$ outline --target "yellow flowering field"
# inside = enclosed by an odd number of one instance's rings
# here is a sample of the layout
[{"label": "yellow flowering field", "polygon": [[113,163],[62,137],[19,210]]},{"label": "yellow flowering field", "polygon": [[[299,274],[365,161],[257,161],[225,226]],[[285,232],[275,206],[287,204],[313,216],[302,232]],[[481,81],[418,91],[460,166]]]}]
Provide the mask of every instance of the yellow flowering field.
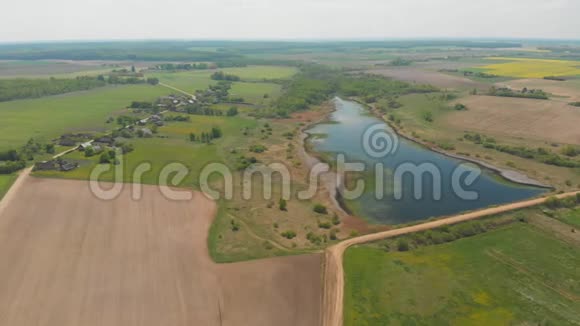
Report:
[{"label": "yellow flowering field", "polygon": [[496,63],[481,67],[479,67],[488,73],[503,76],[526,78],[542,78],[548,76],[571,76],[580,75],[580,61],[553,60],[547,59],[513,58],[503,57],[492,57],[487,60],[493,60],[510,61],[506,62]]}]

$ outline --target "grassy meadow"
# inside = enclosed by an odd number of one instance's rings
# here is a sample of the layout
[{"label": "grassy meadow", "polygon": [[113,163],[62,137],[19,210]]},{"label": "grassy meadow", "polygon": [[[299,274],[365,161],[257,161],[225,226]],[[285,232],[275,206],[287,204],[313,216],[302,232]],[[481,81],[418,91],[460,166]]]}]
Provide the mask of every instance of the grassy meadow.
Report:
[{"label": "grassy meadow", "polygon": [[[158,184],[160,171],[167,165],[171,163],[183,163],[190,172],[187,177],[175,186],[193,187],[197,184],[199,173],[205,165],[211,162],[226,162],[228,151],[239,146],[244,146],[243,128],[254,129],[258,123],[254,120],[240,117],[191,116],[191,122],[171,122],[159,129],[157,137],[151,138],[135,138],[126,141],[134,145],[134,151],[124,155],[122,181],[131,182],[134,171],[141,163],[150,163],[152,167],[151,171],[144,173],[141,182],[145,184]],[[81,167],[71,172],[49,171],[42,171],[34,174],[40,176],[79,179],[88,179],[92,170],[98,165],[99,155],[86,158],[82,152],[76,151],[64,157],[80,162]],[[194,142],[190,142],[188,138],[190,133],[195,133],[199,136],[203,132],[209,132],[212,127],[219,127],[224,134],[222,138],[215,140],[210,145]],[[105,181],[114,181],[115,176],[112,170],[103,174],[100,180]]]},{"label": "grassy meadow", "polygon": [[521,325],[572,325],[580,323],[580,263],[580,251],[528,224],[516,223],[491,232],[441,245],[422,247],[409,252],[388,252],[369,245],[350,248],[345,255],[345,325]]},{"label": "grassy meadow", "polygon": [[17,176],[16,174],[4,175],[0,174],[0,198],[1,200],[11,186],[12,184],[15,180]]},{"label": "grassy meadow", "polygon": [[68,132],[101,131],[106,130],[106,119],[113,114],[122,110],[132,102],[137,100],[150,101],[171,92],[166,88],[160,86],[140,85],[128,85],[126,86],[111,86],[83,92],[78,92],[36,99],[10,101],[0,103],[0,129],[3,133],[0,137],[0,150],[20,147],[31,137],[47,140],[57,137],[62,134]]},{"label": "grassy meadow", "polygon": [[161,82],[182,90],[193,94],[197,90],[203,90],[207,88],[211,85],[218,83],[210,78],[212,72],[203,70],[199,71],[190,71],[168,72],[157,72],[147,73],[146,76],[158,78]]},{"label": "grassy meadow", "polygon": [[230,74],[238,76],[243,80],[252,81],[256,81],[278,79],[288,79],[298,72],[297,68],[292,67],[280,66],[250,66],[246,67],[242,67],[228,68],[218,69],[225,73]]},{"label": "grassy meadow", "polygon": [[580,208],[576,208],[571,210],[570,210],[563,213],[558,216],[558,220],[559,220],[574,227],[580,228]]}]

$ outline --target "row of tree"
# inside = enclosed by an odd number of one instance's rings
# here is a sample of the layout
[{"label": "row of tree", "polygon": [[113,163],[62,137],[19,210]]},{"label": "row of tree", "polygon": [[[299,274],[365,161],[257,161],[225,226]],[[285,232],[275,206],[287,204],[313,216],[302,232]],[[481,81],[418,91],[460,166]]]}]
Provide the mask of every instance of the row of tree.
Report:
[{"label": "row of tree", "polygon": [[211,75],[211,79],[215,80],[236,81],[240,81],[240,77],[235,75],[229,74],[227,74],[221,71],[217,71]]},{"label": "row of tree", "polygon": [[106,82],[96,77],[78,77],[74,79],[58,79],[54,78],[44,79],[0,79],[0,101],[6,101],[19,99],[34,98],[60,94],[77,91],[88,90],[94,88],[105,86]]},{"label": "row of tree", "polygon": [[212,140],[220,138],[223,136],[221,129],[217,127],[212,127],[211,131],[209,132],[202,132],[199,136],[194,133],[193,132],[189,134],[189,140],[192,142],[198,142],[207,143],[209,144]]},{"label": "row of tree", "polygon": [[204,70],[209,69],[214,67],[206,63],[180,63],[176,64],[172,63],[165,63],[163,64],[159,64],[155,66],[155,69],[160,70],[171,70],[169,71],[178,70]]}]

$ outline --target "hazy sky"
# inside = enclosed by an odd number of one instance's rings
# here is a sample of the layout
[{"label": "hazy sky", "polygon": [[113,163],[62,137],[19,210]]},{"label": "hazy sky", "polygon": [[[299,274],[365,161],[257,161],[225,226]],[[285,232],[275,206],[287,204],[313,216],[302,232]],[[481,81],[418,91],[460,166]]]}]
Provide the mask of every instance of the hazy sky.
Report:
[{"label": "hazy sky", "polygon": [[209,0],[205,1],[185,0],[1,0],[0,5],[0,42],[40,40],[113,39],[179,38],[184,39],[293,39],[443,37],[580,38],[580,0],[491,0],[479,1],[457,0]]}]

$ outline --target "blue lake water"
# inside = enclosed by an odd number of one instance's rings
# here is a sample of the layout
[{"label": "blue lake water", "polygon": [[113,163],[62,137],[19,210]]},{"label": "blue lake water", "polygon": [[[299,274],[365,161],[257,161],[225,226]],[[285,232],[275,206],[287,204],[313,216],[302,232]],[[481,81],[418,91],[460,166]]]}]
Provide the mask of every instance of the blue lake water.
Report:
[{"label": "blue lake water", "polygon": [[[536,196],[545,191],[544,189],[520,185],[504,180],[491,171],[485,170],[471,184],[467,178],[467,173],[462,173],[458,180],[463,190],[477,193],[477,200],[465,199],[453,184],[453,176],[459,165],[465,162],[451,158],[427,149],[399,136],[397,150],[383,157],[373,157],[373,151],[365,150],[365,131],[372,127],[383,129],[390,135],[396,135],[385,122],[369,114],[365,108],[356,102],[347,101],[336,98],[336,110],[331,117],[332,122],[317,125],[307,131],[312,136],[309,141],[314,151],[325,153],[335,158],[339,154],[344,154],[348,162],[364,162],[368,171],[374,171],[377,162],[384,165],[384,198],[377,199],[374,182],[368,182],[374,178],[364,178],[370,185],[360,198],[345,201],[347,208],[357,215],[378,223],[389,224],[399,224],[441,216],[522,200]],[[433,174],[426,174],[414,179],[412,174],[404,173],[400,179],[393,176],[403,163],[406,166],[426,164],[430,167],[436,167],[440,178],[440,188]],[[419,199],[414,198],[416,179],[420,179],[423,184],[419,187],[421,194]],[[435,198],[438,191],[440,198]]]}]

